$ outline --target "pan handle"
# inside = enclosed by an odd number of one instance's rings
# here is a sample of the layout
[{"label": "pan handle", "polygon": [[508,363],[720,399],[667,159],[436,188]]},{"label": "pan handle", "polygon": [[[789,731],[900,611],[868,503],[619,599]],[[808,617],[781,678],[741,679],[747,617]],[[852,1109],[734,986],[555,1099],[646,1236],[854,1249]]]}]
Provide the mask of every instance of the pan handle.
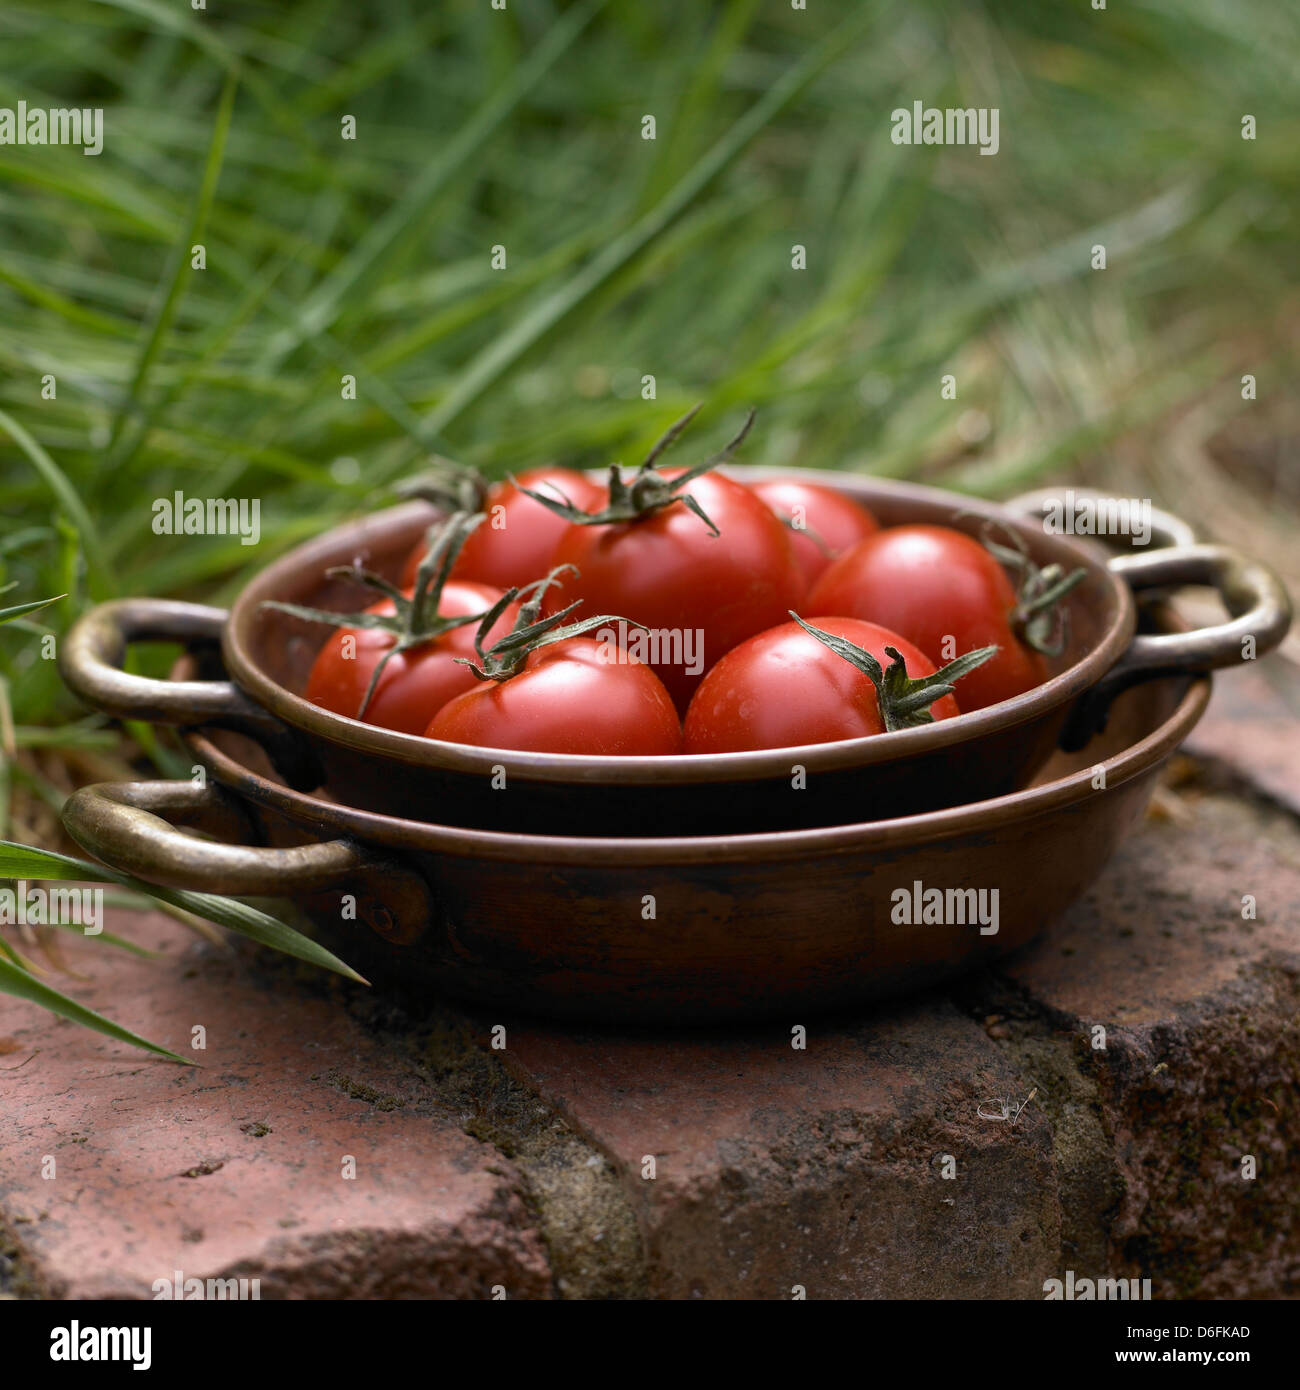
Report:
[{"label": "pan handle", "polygon": [[201,724],[234,730],[253,738],[266,750],[276,768],[296,790],[310,790],[320,784],[321,774],[314,758],[292,731],[228,680],[163,681],[129,673],[122,669],[129,644],[140,641],[175,641],[192,648],[218,645],[227,616],[225,610],[197,604],[146,598],[133,598],[102,603],[77,621],[62,642],[58,665],[66,686],[90,706],[117,718],[185,726]]},{"label": "pan handle", "polygon": [[1230,621],[1181,632],[1137,635],[1105,680],[1126,683],[1149,673],[1177,671],[1197,672],[1231,667],[1275,649],[1286,635],[1292,619],[1291,603],[1281,579],[1267,566],[1218,544],[1195,544],[1120,555],[1110,559],[1109,569],[1123,577],[1136,592],[1191,584],[1213,586],[1230,616]]},{"label": "pan handle", "polygon": [[65,828],[80,845],[109,866],[150,883],[187,890],[243,897],[285,897],[346,888],[355,901],[355,917],[388,941],[404,945],[418,938],[432,918],[432,897],[424,878],[398,861],[345,838],[286,848],[198,839],[175,828],[181,824],[236,840],[257,839],[257,828],[238,798],[216,785],[174,780],[134,783],[102,783],[81,788],[68,799],[61,814]]},{"label": "pan handle", "polygon": [[1291,624],[1291,604],[1283,583],[1269,567],[1221,545],[1195,543],[1120,555],[1109,560],[1109,569],[1124,578],[1135,592],[1196,584],[1215,587],[1230,616],[1228,621],[1183,631],[1136,635],[1116,664],[1075,703],[1058,742],[1067,753],[1079,750],[1105,725],[1109,706],[1122,690],[1158,674],[1197,673],[1233,667],[1261,656],[1279,646]]},{"label": "pan handle", "polygon": [[[1275,649],[1287,634],[1293,614],[1284,583],[1267,565],[1220,545],[1197,543],[1189,525],[1169,512],[1151,508],[1152,549],[1133,548],[1110,559],[1107,566],[1136,592],[1205,584],[1217,590],[1230,620],[1181,632],[1137,635],[1112,669],[1076,704],[1059,742],[1066,751],[1075,751],[1104,726],[1107,707],[1121,690],[1151,676],[1167,673],[1196,673],[1232,667]],[[1006,506],[1024,516],[1042,515],[1046,504],[1060,496],[1057,490],[1045,489],[1013,498]],[[1074,497],[1097,500],[1105,494],[1076,487]]]}]

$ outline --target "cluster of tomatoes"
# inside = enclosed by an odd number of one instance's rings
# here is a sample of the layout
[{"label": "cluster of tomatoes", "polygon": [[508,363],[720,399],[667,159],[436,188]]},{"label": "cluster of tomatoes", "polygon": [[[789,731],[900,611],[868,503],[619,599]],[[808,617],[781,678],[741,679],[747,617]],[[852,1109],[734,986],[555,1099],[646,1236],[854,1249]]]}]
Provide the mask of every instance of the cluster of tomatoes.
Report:
[{"label": "cluster of tomatoes", "polygon": [[[750,421],[722,452],[692,469],[660,468],[657,461],[688,421],[676,423],[636,470],[611,469],[606,485],[561,466],[535,469],[481,490],[420,540],[396,585],[359,570],[346,570],[384,595],[363,613],[343,614],[276,605],[335,628],[314,660],[305,697],[330,711],[394,730],[475,746],[565,754],[630,755],[706,754],[796,746],[877,734],[977,710],[1019,694],[1046,679],[1056,602],[1074,578],[1036,570],[1020,550],[937,525],[881,526],[867,509],[842,493],[794,475],[745,484],[712,471],[741,442]],[[638,661],[630,632],[688,635],[650,648],[663,659]]]}]

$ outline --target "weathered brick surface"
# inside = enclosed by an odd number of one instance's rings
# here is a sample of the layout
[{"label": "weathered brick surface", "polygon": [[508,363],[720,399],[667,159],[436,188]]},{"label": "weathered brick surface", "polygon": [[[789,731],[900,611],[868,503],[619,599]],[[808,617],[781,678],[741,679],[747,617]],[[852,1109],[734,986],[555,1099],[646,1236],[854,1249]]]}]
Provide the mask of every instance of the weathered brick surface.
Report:
[{"label": "weathered brick surface", "polygon": [[[1207,789],[1184,797],[1187,824],[1152,823],[1059,929],[1009,967],[1007,974],[1071,1054],[1096,1098],[1123,1193],[1108,1222],[1109,1262],[1122,1273],[1151,1275],[1159,1297],[1293,1296],[1300,1291],[1300,1113],[1300,838],[1287,817]],[[1242,918],[1245,895],[1256,898],[1256,918]],[[1093,1046],[1096,1026],[1105,1028],[1104,1048]],[[1253,1158],[1256,1177],[1246,1177],[1245,1157]]]},{"label": "weathered brick surface", "polygon": [[[277,978],[267,982],[235,955],[215,952],[166,917],[117,915],[111,925],[140,944],[166,952],[163,962],[146,962],[95,942],[74,945],[68,956],[92,978],[74,991],[82,1001],[176,1051],[198,1057],[202,1068],[182,1067],[143,1054],[11,1000],[0,999],[0,1033],[18,1045],[3,1060],[4,1137],[0,1145],[0,1210],[20,1251],[24,1278],[51,1295],[152,1297],[152,1284],[180,1269],[187,1277],[259,1277],[262,1297],[360,1296],[487,1297],[498,1283],[512,1296],[546,1297],[551,1283],[545,1252],[521,1199],[518,1177],[494,1147],[469,1137],[453,1122],[429,1110],[421,1084],[404,1057],[377,1048],[339,1006]],[[207,1051],[190,1053],[191,1028],[205,1027]],[[355,1159],[355,1180],[342,1178],[348,1155]],[[52,1159],[55,1177],[41,1176]]]},{"label": "weathered brick surface", "polygon": [[[1300,835],[1290,817],[1257,803],[1237,785],[1184,774],[1172,812],[1149,820],[1069,917],[1000,971],[964,981],[946,995],[894,1006],[851,1025],[810,1024],[807,1051],[792,1050],[786,1032],[722,1039],[616,1038],[532,1027],[511,1030],[512,1064],[616,1163],[642,1222],[653,1290],[663,1295],[788,1297],[796,1284],[813,1296],[1041,1297],[1043,1281],[1073,1267],[1078,1277],[1151,1276],[1156,1297],[1286,1296],[1300,1291],[1297,979],[1300,974]],[[1212,739],[1227,720],[1235,732],[1218,754],[1271,795],[1267,776],[1295,754],[1297,733],[1269,707],[1253,729],[1240,707],[1209,724]],[[1037,1094],[1016,1124],[979,1117],[980,1102]],[[957,1177],[943,1180],[935,1155],[953,1155]],[[1259,1176],[1243,1178],[1240,1158],[1254,1155]],[[1245,894],[1256,897],[1256,917],[1242,917]],[[1095,1025],[1106,1028],[1105,1050],[1093,1047]]]},{"label": "weathered brick surface", "polygon": [[1246,665],[1219,681],[1207,713],[1188,741],[1186,750],[1199,757],[1214,758],[1234,768],[1261,792],[1300,815],[1300,671],[1288,660],[1277,657],[1254,666]]},{"label": "weathered brick surface", "polygon": [[[1051,1262],[1060,1239],[1046,1132],[1032,1106],[1017,1125],[978,1118],[978,1109],[999,1097],[1025,1095],[1016,1066],[997,1051],[982,1029],[943,1000],[879,1011],[870,1021],[847,1027],[809,1024],[806,1050],[793,1049],[790,1030],[724,1038],[621,1039],[534,1029],[511,1031],[512,1061],[623,1173],[642,1222],[653,1293],[666,1297],[790,1298],[797,1285],[810,1297],[1028,1297],[1041,1290],[1040,1269]],[[945,1155],[955,1159],[957,1178],[940,1176]]]},{"label": "weathered brick surface", "polygon": [[[415,1020],[285,967],[214,952],[158,916],[116,925],[166,958],[148,963],[81,942],[73,960],[92,977],[70,991],[182,1052],[196,1023],[209,1030],[201,1072],[154,1061],[13,1002],[0,1000],[0,1084],[7,1127],[0,1142],[0,1283],[57,1294],[148,1294],[152,1280],[172,1274],[261,1276],[264,1295],[484,1296],[498,1282],[514,1297],[793,1297],[1039,1297],[1048,1277],[1150,1276],[1157,1297],[1295,1296],[1300,1290],[1300,1137],[1296,1082],[1300,1069],[1300,836],[1276,772],[1296,758],[1296,732],[1257,689],[1208,718],[1198,745],[1212,761],[1185,765],[1162,813],[1139,830],[1068,918],[999,970],[848,1020],[799,1019],[753,1032],[654,1037],[556,1028],[432,1007]],[[490,1025],[508,1023],[506,1051],[489,1048]],[[343,1154],[357,1157],[358,1181],[340,1180]],[[39,1176],[45,1154],[58,1163],[55,1181]],[[806,1048],[791,1047],[794,1026],[807,1026]]]}]

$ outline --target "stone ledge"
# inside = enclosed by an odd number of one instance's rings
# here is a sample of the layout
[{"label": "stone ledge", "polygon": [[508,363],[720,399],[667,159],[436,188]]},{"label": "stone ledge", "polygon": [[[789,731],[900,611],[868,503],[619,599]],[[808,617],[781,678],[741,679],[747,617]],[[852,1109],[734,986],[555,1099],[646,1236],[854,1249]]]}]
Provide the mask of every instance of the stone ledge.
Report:
[{"label": "stone ledge", "polygon": [[[259,1277],[263,1297],[413,1296],[488,1297],[493,1285],[504,1285],[512,1296],[545,1297],[552,1286],[544,1245],[525,1205],[522,1178],[495,1148],[471,1137],[432,1107],[408,1059],[366,1037],[345,1011],[304,991],[273,988],[236,955],[199,944],[184,928],[158,913],[112,924],[138,944],[165,953],[162,961],[147,961],[86,941],[68,951],[77,968],[94,974],[76,996],[122,1023],[203,1064],[189,1069],[152,1058],[8,999],[0,1003],[0,1031],[20,1044],[3,1079],[7,1134],[0,1155],[0,1212],[23,1256],[29,1286],[54,1297],[153,1297],[152,1284],[180,1270],[189,1278]],[[206,1028],[207,1051],[190,1053],[193,1026]],[[348,1155],[355,1161],[355,1179],[342,1177]],[[55,1176],[41,1176],[51,1158]]]},{"label": "stone ledge", "polygon": [[[416,1021],[372,995],[261,952],[218,952],[156,913],[116,922],[117,930],[165,953],[155,962],[75,941],[68,955],[91,979],[68,989],[133,1028],[185,1052],[194,1023],[209,1030],[201,1072],[155,1061],[7,999],[0,1001],[0,1036],[14,1041],[0,1065],[8,1128],[0,1153],[0,1288],[19,1295],[148,1297],[158,1277],[259,1277],[264,1297],[346,1296],[484,1298],[501,1285],[510,1297],[791,1298],[797,1285],[810,1297],[1041,1298],[1048,1277],[1151,1277],[1156,1297],[1294,1296],[1300,1289],[1300,1171],[1295,1163],[1300,961],[1300,832],[1263,774],[1295,753],[1278,751],[1276,713],[1245,707],[1206,720],[1208,763],[1181,762],[1176,790],[1066,919],[1003,968],[853,1020],[807,1021],[807,1049],[792,1049],[789,1028],[667,1037],[578,1032],[432,1007]],[[490,1026],[507,1023],[507,1050],[489,1049]],[[344,1153],[359,1160],[356,1182],[339,1178]],[[57,1160],[57,1179],[39,1176],[45,1154]],[[1242,918],[1242,894],[1256,898],[1256,918]],[[1257,1177],[1241,1177],[1242,1155],[1255,1157]]]}]

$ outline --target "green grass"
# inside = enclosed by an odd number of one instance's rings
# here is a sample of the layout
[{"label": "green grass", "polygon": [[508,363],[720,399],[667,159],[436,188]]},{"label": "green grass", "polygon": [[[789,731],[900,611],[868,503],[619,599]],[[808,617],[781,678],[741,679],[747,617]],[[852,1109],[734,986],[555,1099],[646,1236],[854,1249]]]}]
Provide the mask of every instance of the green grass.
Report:
[{"label": "green grass", "polygon": [[[480,0],[250,3],[195,12],[180,0],[11,0],[0,13],[0,106],[103,106],[105,151],[0,146],[0,595],[0,835],[10,833],[19,796],[48,820],[64,793],[47,760],[132,774],[119,736],[62,690],[52,656],[59,636],[93,601],[128,592],[225,600],[272,555],[384,497],[390,484],[440,452],[496,475],[554,459],[587,466],[638,458],[669,421],[703,400],[701,449],[757,406],[747,459],[911,477],[995,496],[1053,477],[1102,479],[1194,511],[1198,497],[1246,496],[1209,458],[1160,462],[1153,445],[1171,420],[1194,420],[1202,437],[1245,418],[1238,376],[1256,374],[1263,420],[1294,374],[1294,249],[1300,241],[1300,10],[1268,0],[1116,0],[1108,10],[1036,0],[812,0],[812,4],[514,0],[501,12]],[[890,111],[914,102],[999,108],[1001,151],[892,145]],[[174,494],[261,499],[262,541],[154,535],[152,501]],[[155,1048],[57,993],[1,938],[0,986],[117,1038]],[[320,949],[242,904],[131,885],[299,955]],[[1253,526],[1293,538],[1296,489],[1255,505]],[[11,872],[90,874],[10,844]],[[175,768],[168,742],[141,728],[137,745],[165,773]],[[957,378],[957,400],[940,397],[942,375]]]},{"label": "green grass", "polygon": [[[1263,0],[1044,5],[913,2],[692,5],[514,0],[505,12],[465,0],[428,10],[407,0],[249,5],[198,12],[153,0],[14,0],[0,16],[0,103],[103,105],[105,152],[0,146],[0,487],[12,548],[0,549],[1,578],[23,597],[72,590],[43,620],[58,633],[92,600],[124,592],[228,596],[274,553],[362,506],[436,450],[498,473],[558,457],[590,465],[634,456],[689,403],[706,401],[702,427],[720,435],[744,405],[760,408],[747,458],[922,478],[995,495],[1073,469],[1188,403],[1214,400],[1230,416],[1242,361],[1276,388],[1295,367],[1283,325],[1300,205],[1300,116],[1295,69],[1300,14]],[[891,144],[890,110],[913,101],[999,107],[1000,153]],[[174,493],[261,498],[263,543],[152,534],[152,500]],[[56,724],[74,710],[35,641],[2,644],[17,725]],[[957,376],[957,401],[939,398],[943,373]],[[1258,140],[1241,140],[1242,114],[1256,116]],[[1107,245],[1107,269],[1089,268],[1093,244]],[[790,268],[794,245],[806,246],[807,270]],[[357,378],[357,400],[341,398],[343,375]],[[193,244],[206,247],[206,270],[191,269]],[[342,117],[356,117],[357,139],[341,139]]]},{"label": "green grass", "polygon": [[[92,862],[0,840],[0,881],[46,880],[118,884],[150,899],[221,925],[260,944],[364,984],[364,977],[323,947],[280,920],[241,902],[205,893],[168,889],[145,883]],[[65,995],[41,978],[47,970],[23,955],[0,934],[0,993],[33,1002],[88,1029],[152,1052],[173,1061],[182,1062],[186,1059],[128,1030]],[[101,939],[102,945],[139,949],[107,932]],[[15,907],[18,894],[24,890],[15,888]]]}]

